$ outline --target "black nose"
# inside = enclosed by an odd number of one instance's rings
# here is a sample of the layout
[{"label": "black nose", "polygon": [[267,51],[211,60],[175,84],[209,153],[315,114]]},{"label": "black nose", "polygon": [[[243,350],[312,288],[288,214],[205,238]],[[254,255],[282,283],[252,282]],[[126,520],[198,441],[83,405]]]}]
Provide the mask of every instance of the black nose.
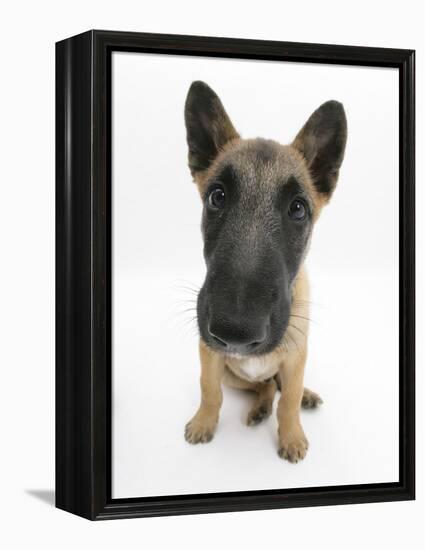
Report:
[{"label": "black nose", "polygon": [[241,323],[227,321],[222,319],[218,320],[211,319],[208,328],[209,333],[217,347],[230,353],[237,353],[244,354],[251,353],[257,350],[266,339],[268,332],[268,322],[264,322],[253,325],[249,325],[245,322]]}]

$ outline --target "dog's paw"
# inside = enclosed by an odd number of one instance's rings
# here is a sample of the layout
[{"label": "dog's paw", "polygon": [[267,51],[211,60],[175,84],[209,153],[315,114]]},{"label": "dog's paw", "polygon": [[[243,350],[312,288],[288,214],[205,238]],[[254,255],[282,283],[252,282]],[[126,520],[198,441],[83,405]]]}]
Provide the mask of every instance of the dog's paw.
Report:
[{"label": "dog's paw", "polygon": [[312,391],[307,388],[304,388],[304,390],[301,404],[303,408],[308,409],[314,409],[316,408],[323,403],[323,401],[320,396],[316,393]]},{"label": "dog's paw", "polygon": [[254,426],[260,423],[271,415],[272,411],[272,405],[273,405],[272,401],[262,402],[260,405],[255,405],[250,411],[247,417],[247,426]]},{"label": "dog's paw", "polygon": [[192,420],[187,423],[185,427],[185,437],[186,441],[192,444],[205,443],[209,442],[213,439],[217,423],[204,418],[200,418],[195,415]]},{"label": "dog's paw", "polygon": [[296,430],[291,432],[291,435],[285,435],[279,437],[279,446],[278,455],[282,458],[287,460],[292,463],[296,463],[305,458],[308,448],[308,441],[300,425]]}]

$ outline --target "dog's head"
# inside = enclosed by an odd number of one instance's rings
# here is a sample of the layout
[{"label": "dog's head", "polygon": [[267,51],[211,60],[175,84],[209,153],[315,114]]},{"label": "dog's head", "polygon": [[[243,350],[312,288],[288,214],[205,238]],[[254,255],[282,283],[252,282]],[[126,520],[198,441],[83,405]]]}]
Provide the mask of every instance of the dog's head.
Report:
[{"label": "dog's head", "polygon": [[288,325],[291,310],[293,285],[306,254],[315,222],[323,205],[328,202],[335,188],[344,154],[347,131],[343,105],[335,101],[326,102],[314,112],[291,144],[284,146],[274,141],[263,139],[242,139],[235,129],[218,96],[204,82],[194,82],[189,89],[185,107],[185,118],[189,151],[189,166],[203,201],[202,227],[207,276],[198,297],[197,310],[200,333],[205,343],[218,352],[242,355],[259,355],[271,352],[280,344]]}]

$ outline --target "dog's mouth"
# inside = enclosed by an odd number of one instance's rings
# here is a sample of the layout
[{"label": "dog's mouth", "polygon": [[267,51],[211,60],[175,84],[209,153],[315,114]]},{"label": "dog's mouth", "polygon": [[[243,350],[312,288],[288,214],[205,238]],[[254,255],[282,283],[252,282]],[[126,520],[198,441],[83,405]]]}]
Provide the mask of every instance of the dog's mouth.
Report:
[{"label": "dog's mouth", "polygon": [[211,322],[208,326],[210,341],[213,342],[216,349],[228,355],[238,355],[242,356],[258,354],[265,345],[266,347],[269,334],[269,324],[265,328],[261,327],[253,331],[237,325],[231,326],[225,324],[215,325],[213,330],[211,327]]},{"label": "dog's mouth", "polygon": [[278,348],[282,341],[283,337],[276,342],[268,341],[265,342],[260,345],[251,346],[241,345],[228,345],[224,346],[213,339],[209,338],[205,338],[201,336],[207,346],[214,351],[229,358],[241,359],[249,357],[257,357],[270,354]]},{"label": "dog's mouth", "polygon": [[214,351],[227,357],[239,359],[250,357],[256,357],[269,354],[277,349],[282,343],[287,328],[287,324],[280,330],[278,330],[268,322],[265,326],[258,328],[255,324],[253,330],[252,326],[238,325],[234,325],[230,326],[225,324],[220,326],[214,325],[211,327],[210,321],[202,322],[202,319],[199,323],[201,337],[206,345]]}]

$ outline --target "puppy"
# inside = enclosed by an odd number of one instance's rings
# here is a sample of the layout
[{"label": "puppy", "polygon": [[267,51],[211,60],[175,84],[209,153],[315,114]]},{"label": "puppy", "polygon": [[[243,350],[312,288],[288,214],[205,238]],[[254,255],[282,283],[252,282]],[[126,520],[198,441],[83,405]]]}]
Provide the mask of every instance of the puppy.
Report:
[{"label": "puppy", "polygon": [[342,104],[336,101],[327,101],[313,113],[290,145],[283,145],[268,139],[242,139],[234,127],[219,98],[204,82],[192,82],[186,101],[185,110],[189,167],[203,202],[202,229],[207,274],[197,299],[197,316],[200,336],[201,386],[201,403],[196,413],[186,426],[185,437],[189,443],[208,442],[214,437],[223,397],[221,383],[255,392],[256,399],[247,419],[248,425],[255,425],[270,416],[276,389],[282,390],[277,409],[278,425],[278,455],[292,462],[297,462],[305,457],[309,445],[300,421],[300,406],[315,408],[321,401],[318,395],[304,387],[303,376],[307,354],[309,297],[308,279],[303,265],[310,244],[313,227],[324,205],[328,203],[335,188],[344,154],[347,134],[346,116]]}]

